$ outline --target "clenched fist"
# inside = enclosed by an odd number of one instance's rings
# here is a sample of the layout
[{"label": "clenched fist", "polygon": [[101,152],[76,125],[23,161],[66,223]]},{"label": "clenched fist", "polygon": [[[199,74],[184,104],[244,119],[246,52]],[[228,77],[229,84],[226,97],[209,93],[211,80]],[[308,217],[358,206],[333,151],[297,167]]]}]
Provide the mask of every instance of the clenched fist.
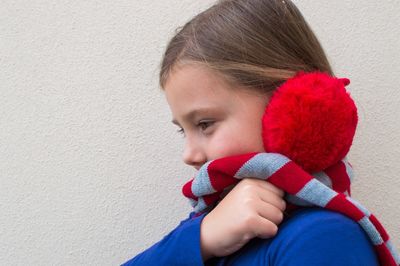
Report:
[{"label": "clenched fist", "polygon": [[201,252],[204,261],[212,257],[228,256],[238,250],[253,238],[257,237],[262,238],[269,238],[274,236],[277,232],[278,226],[283,219],[283,212],[286,207],[285,201],[283,200],[284,192],[267,181],[253,178],[247,178],[240,181],[219,203],[212,211],[205,216],[201,224],[200,230]]}]

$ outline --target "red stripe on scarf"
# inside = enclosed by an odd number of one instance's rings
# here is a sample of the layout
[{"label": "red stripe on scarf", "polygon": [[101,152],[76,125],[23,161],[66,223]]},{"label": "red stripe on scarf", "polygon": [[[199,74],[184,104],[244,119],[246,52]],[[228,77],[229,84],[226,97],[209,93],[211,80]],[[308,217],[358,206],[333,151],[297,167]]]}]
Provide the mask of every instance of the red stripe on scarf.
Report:
[{"label": "red stripe on scarf", "polygon": [[326,206],[326,208],[339,212],[346,215],[351,218],[358,222],[358,221],[364,217],[365,217],[365,214],[349,201],[347,200],[345,195],[343,194],[337,194]]},{"label": "red stripe on scarf", "polygon": [[252,153],[231,157],[227,157],[212,161],[208,166],[208,173],[210,180],[211,185],[214,189],[216,191],[222,192],[223,189],[233,184],[237,183],[241,180],[234,177],[235,175],[244,164],[258,153]]},{"label": "red stripe on scarf", "polygon": [[212,204],[218,200],[219,200],[219,196],[221,193],[222,192],[217,192],[209,195],[207,195],[203,197],[204,201],[207,205],[208,206],[212,205]]},{"label": "red stripe on scarf", "polygon": [[294,162],[290,161],[272,175],[268,180],[273,184],[283,189],[290,194],[296,195],[312,178],[311,176],[296,164]]},{"label": "red stripe on scarf", "polygon": [[386,231],[382,225],[372,213],[369,218],[371,222],[376,228],[377,230],[380,234],[383,239],[384,242],[387,242],[389,240],[389,236]]},{"label": "red stripe on scarf", "polygon": [[197,201],[198,200],[198,196],[197,198],[193,193],[191,187],[192,189],[192,184],[194,180],[195,179],[192,179],[186,183],[182,188],[182,191],[183,195],[189,198],[193,199]]},{"label": "red stripe on scarf", "polygon": [[346,167],[344,163],[342,161],[330,167],[323,171],[329,176],[329,177],[332,181],[332,189],[336,191],[337,192],[344,193],[345,191],[349,191],[350,185],[350,179],[346,171]]},{"label": "red stripe on scarf", "polygon": [[376,251],[378,255],[378,260],[379,258],[380,265],[387,266],[397,266],[397,264],[394,259],[390,252],[386,246],[385,243],[380,244],[382,245],[376,245],[374,246]]}]

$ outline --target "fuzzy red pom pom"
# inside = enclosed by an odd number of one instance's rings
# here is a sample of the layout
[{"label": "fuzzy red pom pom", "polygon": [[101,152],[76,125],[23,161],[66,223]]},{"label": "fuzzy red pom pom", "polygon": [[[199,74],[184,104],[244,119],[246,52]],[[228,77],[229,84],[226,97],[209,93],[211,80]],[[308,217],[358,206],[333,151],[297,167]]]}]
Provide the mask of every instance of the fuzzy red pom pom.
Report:
[{"label": "fuzzy red pom pom", "polygon": [[298,74],[285,82],[273,94],[263,116],[263,139],[266,152],[280,153],[286,156],[301,166],[308,172],[315,172],[323,170],[344,158],[348,152],[352,143],[358,120],[356,105],[344,87],[350,83],[348,79],[339,79],[322,72],[315,72],[309,73],[299,72]]}]

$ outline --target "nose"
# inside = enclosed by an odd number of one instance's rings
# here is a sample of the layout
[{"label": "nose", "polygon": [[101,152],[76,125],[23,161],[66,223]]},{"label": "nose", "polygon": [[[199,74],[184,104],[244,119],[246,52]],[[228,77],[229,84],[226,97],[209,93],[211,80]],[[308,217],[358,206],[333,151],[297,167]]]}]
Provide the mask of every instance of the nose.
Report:
[{"label": "nose", "polygon": [[192,166],[197,170],[206,162],[206,157],[205,152],[203,147],[194,141],[187,139],[184,150],[183,155],[183,160],[185,164]]}]

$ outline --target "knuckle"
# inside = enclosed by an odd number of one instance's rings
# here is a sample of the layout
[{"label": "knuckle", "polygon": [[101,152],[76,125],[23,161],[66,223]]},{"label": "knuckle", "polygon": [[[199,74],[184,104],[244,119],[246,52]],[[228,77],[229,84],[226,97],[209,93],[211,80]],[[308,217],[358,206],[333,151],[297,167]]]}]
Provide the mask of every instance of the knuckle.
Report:
[{"label": "knuckle", "polygon": [[243,183],[247,185],[251,185],[254,186],[256,183],[260,181],[259,179],[255,178],[245,178],[242,180],[242,184]]},{"label": "knuckle", "polygon": [[256,200],[254,198],[250,197],[245,197],[242,201],[243,205],[247,208],[246,209],[250,210],[254,208],[252,207],[255,206],[256,202]]},{"label": "knuckle", "polygon": [[246,227],[252,227],[256,222],[257,217],[253,214],[249,214],[244,217],[243,222]]},{"label": "knuckle", "polygon": [[255,184],[249,183],[244,183],[241,188],[245,193],[252,194],[256,193],[256,186],[253,185]]},{"label": "knuckle", "polygon": [[281,189],[277,187],[274,187],[275,190],[278,195],[283,196],[285,192]]},{"label": "knuckle", "polygon": [[244,185],[247,184],[251,183],[249,178],[245,178],[241,180],[240,183]]},{"label": "knuckle", "polygon": [[251,240],[254,236],[255,235],[249,232],[247,232],[243,234],[243,241],[246,243]]}]

